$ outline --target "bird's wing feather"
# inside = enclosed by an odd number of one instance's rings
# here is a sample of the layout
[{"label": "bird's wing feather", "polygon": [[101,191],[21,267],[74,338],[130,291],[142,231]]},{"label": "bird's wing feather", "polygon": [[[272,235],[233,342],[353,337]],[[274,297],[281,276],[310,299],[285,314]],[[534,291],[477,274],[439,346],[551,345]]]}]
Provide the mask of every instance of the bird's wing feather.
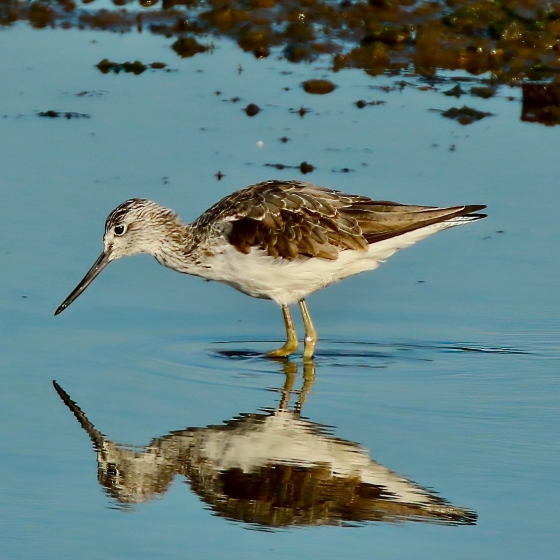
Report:
[{"label": "bird's wing feather", "polygon": [[299,181],[270,181],[254,185],[225,197],[201,216],[195,223],[203,230],[212,225],[221,228],[229,243],[241,252],[248,253],[252,247],[258,247],[272,256],[292,260],[302,255],[336,260],[340,252],[349,249],[366,251],[369,244],[478,210],[481,206],[445,208],[405,205],[387,201],[374,201],[364,196],[347,194]]}]

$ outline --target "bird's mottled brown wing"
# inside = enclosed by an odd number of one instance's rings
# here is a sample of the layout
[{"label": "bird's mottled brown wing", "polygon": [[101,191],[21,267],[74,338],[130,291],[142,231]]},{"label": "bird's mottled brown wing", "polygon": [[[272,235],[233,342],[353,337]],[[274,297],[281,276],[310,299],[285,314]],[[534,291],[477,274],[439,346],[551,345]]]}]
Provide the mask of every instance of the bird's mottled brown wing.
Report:
[{"label": "bird's mottled brown wing", "polygon": [[246,188],[226,197],[213,206],[196,221],[196,226],[203,231],[213,227],[220,227],[231,244],[241,252],[248,254],[252,247],[258,247],[272,256],[293,259],[303,255],[335,260],[340,252],[349,249],[366,251],[369,244],[428,225],[466,214],[483,207],[479,206],[440,209],[431,207],[403,205],[387,201],[374,201],[364,196],[346,194],[300,181],[266,181]]}]

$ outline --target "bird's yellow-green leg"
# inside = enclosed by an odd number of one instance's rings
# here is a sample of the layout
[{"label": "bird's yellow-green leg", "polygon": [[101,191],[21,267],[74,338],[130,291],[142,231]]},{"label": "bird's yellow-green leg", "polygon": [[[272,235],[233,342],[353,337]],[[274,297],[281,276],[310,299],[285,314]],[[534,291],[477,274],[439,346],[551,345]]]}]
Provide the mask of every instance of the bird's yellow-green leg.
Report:
[{"label": "bird's yellow-green leg", "polygon": [[282,347],[268,353],[268,357],[285,357],[290,355],[296,351],[298,347],[298,342],[292,316],[289,308],[286,304],[281,306],[283,313],[287,336],[287,341]]},{"label": "bird's yellow-green leg", "polygon": [[304,348],[304,352],[303,356],[305,361],[313,357],[314,351],[318,338],[304,299],[302,299],[298,302],[304,325],[305,331]]}]

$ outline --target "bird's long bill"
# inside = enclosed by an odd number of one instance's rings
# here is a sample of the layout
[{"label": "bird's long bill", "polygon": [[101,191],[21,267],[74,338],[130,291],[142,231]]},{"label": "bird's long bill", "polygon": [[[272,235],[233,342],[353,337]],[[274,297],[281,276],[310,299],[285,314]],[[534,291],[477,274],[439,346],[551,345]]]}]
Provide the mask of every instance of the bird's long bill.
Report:
[{"label": "bird's long bill", "polygon": [[107,254],[103,252],[77,286],[57,309],[54,314],[57,315],[66,309],[88,286],[110,262]]}]

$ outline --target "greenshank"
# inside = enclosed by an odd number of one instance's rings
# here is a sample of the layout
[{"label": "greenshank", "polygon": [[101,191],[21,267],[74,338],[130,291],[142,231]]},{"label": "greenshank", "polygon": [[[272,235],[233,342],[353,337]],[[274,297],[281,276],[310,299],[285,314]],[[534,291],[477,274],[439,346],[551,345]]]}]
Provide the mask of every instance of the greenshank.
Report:
[{"label": "greenshank", "polygon": [[226,196],[190,224],[183,223],[173,211],[148,200],[135,198],[126,201],[110,213],[105,223],[104,250],[82,280],[55,312],[59,314],[71,304],[110,262],[124,256],[142,253],[151,254],[161,264],[177,271],[224,283],[252,297],[272,300],[281,305],[288,339],[282,347],[268,353],[272,357],[286,357],[298,350],[298,341],[289,306],[297,302],[302,316],[305,331],[304,358],[309,360],[314,354],[317,337],[305,300],[307,296],[342,279],[377,267],[397,251],[441,230],[475,221],[486,216],[477,212],[485,205],[465,205],[450,207],[440,207],[408,205],[387,201],[375,201],[365,196],[347,194],[305,182],[272,180],[253,185]]}]

